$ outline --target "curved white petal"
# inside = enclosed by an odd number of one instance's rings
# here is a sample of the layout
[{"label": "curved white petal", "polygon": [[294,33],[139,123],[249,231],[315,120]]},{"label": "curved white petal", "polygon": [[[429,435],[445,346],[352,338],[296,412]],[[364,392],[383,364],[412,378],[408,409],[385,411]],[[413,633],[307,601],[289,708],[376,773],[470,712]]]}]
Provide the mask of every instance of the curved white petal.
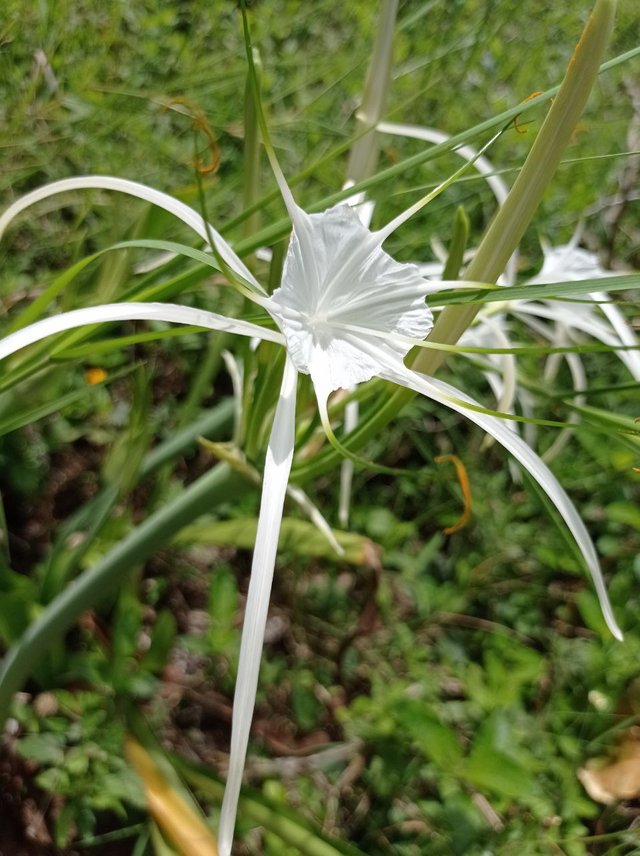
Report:
[{"label": "curved white petal", "polygon": [[[471,345],[489,348],[494,347],[509,349],[514,347],[506,332],[506,320],[503,314],[499,316],[480,316],[478,324],[467,329],[458,342],[462,346]],[[502,383],[497,386],[490,381],[497,395],[496,410],[503,412],[512,412],[517,389],[517,362],[514,354],[488,354],[489,361],[495,364],[500,372]]]},{"label": "curved white petal", "polygon": [[[568,305],[559,302],[541,303],[532,301],[519,304],[513,309],[515,315],[522,317],[524,322],[528,322],[524,316],[531,315],[556,321],[563,324],[570,330],[576,330],[597,339],[614,350],[621,346],[630,346],[637,347],[638,343],[632,331],[628,329],[623,339],[619,327],[612,330],[604,321],[596,316],[591,306],[583,304]],[[640,356],[637,352],[619,350],[616,355],[627,368],[635,380],[640,380]]]},{"label": "curved white petal", "polygon": [[257,689],[261,657],[284,500],[293,456],[295,433],[295,409],[297,372],[291,360],[287,356],[280,396],[275,415],[266,457],[261,503],[243,629],[233,710],[229,768],[221,812],[218,840],[219,856],[230,856],[238,801],[240,792]]},{"label": "curved white petal", "polygon": [[74,310],[44,319],[19,330],[0,340],[0,360],[31,344],[58,333],[84,326],[107,322],[141,320],[158,321],[199,327],[253,337],[257,337],[283,345],[284,337],[278,332],[263,328],[249,322],[233,319],[204,310],[172,304],[158,303],[131,303],[110,304]]},{"label": "curved white petal", "polygon": [[[473,162],[473,167],[484,177],[492,191],[499,205],[503,204],[509,194],[509,189],[506,183],[497,173],[492,163],[483,155],[478,156],[477,150],[469,145],[462,145],[451,150],[468,162]],[[437,129],[427,127],[387,122],[378,122],[377,127],[378,132],[417,139],[438,144],[448,141],[450,137],[447,133]]]},{"label": "curved white petal", "polygon": [[[626,346],[638,347],[638,340],[633,330],[615,304],[611,303],[609,296],[600,292],[589,295],[599,304],[598,308],[604,313],[621,343]],[[634,380],[640,380],[640,352],[636,351],[620,352],[619,357],[626,365]]]},{"label": "curved white petal", "polygon": [[583,556],[592,577],[606,623],[615,638],[622,640],[623,636],[613,614],[602,576],[596,552],[590,537],[572,502],[551,471],[535,452],[515,433],[507,428],[500,419],[479,411],[480,405],[464,393],[445,383],[419,374],[409,369],[399,359],[394,359],[384,347],[353,336],[353,340],[381,365],[378,376],[424,395],[463,415],[481,427],[509,451],[540,485],[553,503],[570,530]]},{"label": "curved white petal", "polygon": [[260,294],[267,294],[246,266],[220,234],[211,225],[207,224],[199,213],[184,203],[169,195],[140,183],[115,177],[95,175],[65,179],[51,183],[24,195],[6,209],[0,217],[0,239],[10,223],[17,215],[30,206],[53,195],[73,190],[102,189],[120,192],[133,196],[162,208],[175,216],[191,228],[201,238],[209,244],[209,234],[214,239],[216,248],[229,267],[242,278],[252,284]]},{"label": "curved white petal", "polygon": [[231,380],[234,400],[234,424],[232,442],[239,447],[241,441],[243,418],[243,396],[244,368],[242,363],[229,350],[222,350],[222,355],[226,368]]},{"label": "curved white petal", "polygon": [[[568,244],[556,247],[543,244],[544,256],[543,265],[539,273],[528,281],[532,283],[550,283],[562,280],[586,280],[590,278],[616,276],[616,271],[608,271],[603,268],[596,254],[577,246],[580,239],[580,229],[578,229]],[[635,334],[615,305],[611,303],[605,294],[598,292],[589,296],[600,304],[598,308],[603,312],[611,327],[611,331],[622,345],[635,347],[638,343]],[[591,325],[584,331],[608,344],[615,343],[615,338],[602,338],[612,334],[596,317],[591,307],[586,312],[582,308],[582,314],[590,317]],[[631,352],[620,352],[619,356],[636,380],[640,380],[640,353]],[[569,306],[569,313],[573,315],[573,310]],[[576,312],[581,312],[580,308],[576,308]]]},{"label": "curved white petal", "polygon": [[[354,462],[346,457],[341,463],[338,517],[340,523],[343,528],[348,527],[352,486],[354,470]],[[366,192],[362,191],[346,199],[343,203],[350,206],[356,213],[360,221],[366,228],[370,228],[375,206],[373,201],[367,199]],[[347,433],[357,427],[359,416],[359,405],[356,400],[352,400],[345,406],[344,421],[344,429]],[[343,190],[353,186],[354,181],[350,179],[343,186]],[[354,386],[350,386],[349,392],[353,390]]]},{"label": "curved white petal", "polygon": [[491,435],[511,453],[539,484],[548,496],[566,523],[580,549],[592,577],[606,623],[616,639],[623,640],[623,635],[613,614],[602,576],[596,552],[590,537],[572,502],[553,474],[540,458],[518,435],[511,431],[497,418],[469,408],[480,406],[467,395],[446,383],[422,376],[408,369],[402,363],[389,367],[380,373],[381,377],[404,386],[428,397],[465,416]]},{"label": "curved white petal", "polygon": [[[509,189],[505,181],[498,175],[492,163],[483,155],[479,156],[477,150],[468,144],[453,148],[452,152],[456,154],[472,165],[483,177],[492,191],[498,203],[501,207],[508,195]],[[380,122],[377,126],[378,132],[399,136],[418,139],[437,144],[444,143],[450,139],[450,135],[438,129],[428,127],[386,122]],[[518,250],[516,249],[508,262],[505,270],[504,281],[507,285],[513,285],[517,279],[518,257]]]},{"label": "curved white petal", "polygon": [[[340,487],[338,517],[340,524],[345,528],[348,526],[349,520],[354,464],[352,460],[346,458],[341,462],[340,479]],[[344,418],[344,430],[346,434],[352,431],[357,427],[359,418],[359,402],[356,400],[348,401],[345,407]]]},{"label": "curved white petal", "polygon": [[607,271],[602,267],[596,254],[592,253],[576,246],[580,239],[580,228],[574,235],[569,244],[553,247],[543,242],[542,246],[544,255],[542,267],[538,274],[527,281],[532,284],[537,283],[542,284],[569,280],[574,281],[581,281],[593,278],[615,276],[615,272]]},{"label": "curved white petal", "polygon": [[[372,200],[368,200],[365,191],[360,191],[342,202],[352,208],[357,214],[361,222],[366,228],[370,228],[373,215],[375,208],[375,204]],[[356,182],[349,180],[343,184],[343,190],[349,189]]]}]

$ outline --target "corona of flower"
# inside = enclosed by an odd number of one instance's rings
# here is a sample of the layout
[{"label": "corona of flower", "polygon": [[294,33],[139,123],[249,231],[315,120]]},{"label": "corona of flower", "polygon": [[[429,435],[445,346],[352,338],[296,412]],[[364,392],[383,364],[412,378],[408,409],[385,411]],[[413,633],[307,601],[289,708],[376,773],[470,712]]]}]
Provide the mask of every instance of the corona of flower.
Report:
[{"label": "corona of flower", "polygon": [[319,214],[307,214],[301,210],[294,211],[295,225],[284,267],[282,283],[266,306],[285,334],[289,354],[297,370],[310,375],[319,396],[369,380],[380,372],[378,357],[372,357],[369,349],[381,347],[390,358],[403,358],[411,347],[400,339],[390,338],[387,333],[422,341],[432,328],[432,314],[425,302],[425,282],[415,265],[397,263],[381,247],[383,234],[371,232],[363,226],[354,210],[344,203]]}]

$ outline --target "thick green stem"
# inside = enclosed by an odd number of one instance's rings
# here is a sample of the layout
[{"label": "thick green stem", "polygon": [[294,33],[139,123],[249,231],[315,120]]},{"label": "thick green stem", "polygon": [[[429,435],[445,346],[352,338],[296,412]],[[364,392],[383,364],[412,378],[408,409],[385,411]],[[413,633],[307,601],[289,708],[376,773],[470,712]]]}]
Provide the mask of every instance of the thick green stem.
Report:
[{"label": "thick green stem", "polygon": [[[253,207],[259,198],[260,186],[260,154],[261,144],[255,105],[250,82],[248,79],[245,89],[244,123],[244,210]],[[258,231],[260,222],[260,211],[256,210],[243,224],[243,237],[248,237]],[[259,54],[255,50],[253,59],[257,82],[259,87],[262,66]]]},{"label": "thick green stem", "polygon": [[364,134],[358,137],[351,150],[347,170],[347,180],[352,183],[356,183],[374,174],[378,158],[379,142],[375,129],[383,114],[387,100],[392,62],[394,28],[398,5],[398,0],[383,0],[377,28],[376,39],[368,72],[361,106],[357,115],[358,131],[365,130]]}]

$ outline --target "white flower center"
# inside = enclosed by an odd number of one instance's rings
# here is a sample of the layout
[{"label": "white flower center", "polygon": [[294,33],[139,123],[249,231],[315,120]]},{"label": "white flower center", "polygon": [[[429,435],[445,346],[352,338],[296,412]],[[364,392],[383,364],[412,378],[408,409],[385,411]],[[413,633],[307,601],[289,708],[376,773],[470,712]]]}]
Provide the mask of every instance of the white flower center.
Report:
[{"label": "white flower center", "polygon": [[285,262],[281,287],[274,292],[269,309],[284,333],[291,358],[298,371],[310,374],[317,389],[328,392],[343,387],[349,387],[369,379],[380,372],[382,364],[371,356],[371,350],[386,351],[391,355],[404,357],[410,348],[391,338],[386,342],[379,334],[397,334],[415,339],[424,339],[432,327],[432,315],[424,300],[428,287],[415,265],[398,263],[382,249],[375,235],[364,227],[353,210],[348,205],[339,205],[320,214],[309,215],[301,212],[294,229]]}]

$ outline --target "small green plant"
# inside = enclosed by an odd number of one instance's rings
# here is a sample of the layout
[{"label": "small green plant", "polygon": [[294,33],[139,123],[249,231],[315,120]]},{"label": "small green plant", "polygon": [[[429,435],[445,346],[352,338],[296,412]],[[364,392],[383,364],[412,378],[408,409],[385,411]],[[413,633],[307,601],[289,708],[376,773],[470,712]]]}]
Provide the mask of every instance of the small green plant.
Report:
[{"label": "small green plant", "polygon": [[138,781],[123,757],[124,726],[121,718],[117,716],[113,701],[97,691],[78,692],[59,691],[41,695],[32,709],[23,705],[15,705],[15,713],[25,734],[16,744],[18,754],[37,768],[35,781],[38,786],[58,799],[60,810],[55,814],[54,839],[57,847],[65,848],[76,838],[89,838],[94,834],[98,817],[107,811],[127,820],[131,807],[144,808],[144,801]]}]

